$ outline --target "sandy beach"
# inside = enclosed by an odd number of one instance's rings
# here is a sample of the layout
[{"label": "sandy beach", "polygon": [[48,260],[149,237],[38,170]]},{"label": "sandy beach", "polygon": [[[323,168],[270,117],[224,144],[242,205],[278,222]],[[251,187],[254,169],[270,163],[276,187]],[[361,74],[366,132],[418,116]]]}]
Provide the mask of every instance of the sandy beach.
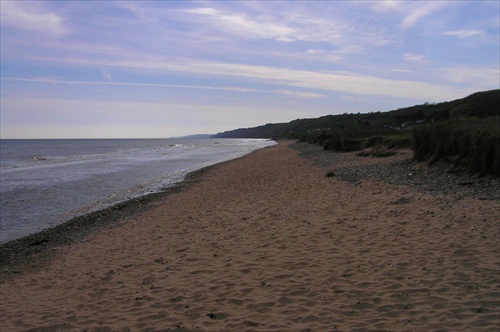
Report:
[{"label": "sandy beach", "polygon": [[[397,179],[401,177],[433,179],[424,176],[426,166],[410,164],[408,152],[385,158],[359,157],[354,154],[335,154],[330,164],[318,162],[319,151],[293,148],[293,142],[284,141],[277,145],[256,151],[244,157],[208,168],[186,187],[149,202],[147,207],[132,214],[123,214],[111,225],[73,243],[50,248],[51,255],[38,262],[27,262],[1,267],[0,330],[5,331],[429,331],[498,331],[500,327],[500,209],[497,183],[483,193],[485,182],[458,180],[456,187],[440,189]],[[399,175],[392,169],[397,162],[409,168]],[[477,185],[479,192],[466,191]]]}]

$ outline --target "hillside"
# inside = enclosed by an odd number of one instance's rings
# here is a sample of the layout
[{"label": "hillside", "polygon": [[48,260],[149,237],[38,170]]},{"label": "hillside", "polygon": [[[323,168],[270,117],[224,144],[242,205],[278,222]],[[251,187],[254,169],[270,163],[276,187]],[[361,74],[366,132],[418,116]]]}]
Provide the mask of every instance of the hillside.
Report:
[{"label": "hillside", "polygon": [[311,131],[337,129],[341,129],[350,125],[364,125],[373,128],[384,128],[396,131],[408,128],[414,125],[434,121],[469,118],[500,117],[500,90],[491,90],[476,93],[461,99],[434,104],[427,103],[385,112],[375,112],[363,114],[354,114],[328,115],[316,118],[306,119],[297,119],[287,123],[277,123],[248,128],[243,128],[227,131],[214,135],[215,138],[299,138]]}]

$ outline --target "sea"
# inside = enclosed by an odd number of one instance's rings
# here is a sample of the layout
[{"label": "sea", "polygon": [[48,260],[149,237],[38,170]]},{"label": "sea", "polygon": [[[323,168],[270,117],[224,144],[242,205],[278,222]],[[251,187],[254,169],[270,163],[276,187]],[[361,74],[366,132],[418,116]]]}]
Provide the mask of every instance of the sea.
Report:
[{"label": "sea", "polygon": [[70,139],[44,140],[0,140],[0,243],[5,243],[57,225],[76,217],[120,203],[129,199],[161,191],[184,179],[188,173],[205,167],[240,157],[258,149],[274,145],[275,141],[259,139],[169,138],[165,139]]}]

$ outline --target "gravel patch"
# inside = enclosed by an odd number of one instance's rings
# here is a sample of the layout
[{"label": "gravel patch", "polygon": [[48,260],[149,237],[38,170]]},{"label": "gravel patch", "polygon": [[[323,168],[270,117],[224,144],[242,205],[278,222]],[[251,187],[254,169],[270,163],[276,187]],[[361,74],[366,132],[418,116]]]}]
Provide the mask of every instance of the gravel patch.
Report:
[{"label": "gravel patch", "polygon": [[489,177],[479,177],[464,173],[450,173],[447,165],[437,164],[431,167],[426,163],[414,161],[411,150],[397,150],[395,155],[386,157],[358,156],[358,152],[343,153],[323,150],[321,146],[299,142],[289,146],[298,151],[302,157],[311,160],[315,165],[325,169],[325,175],[334,173],[337,178],[353,183],[357,183],[363,180],[382,181],[393,184],[410,186],[422,192],[433,194],[441,194],[452,195],[455,199],[472,198],[483,200],[500,200],[500,179]]}]

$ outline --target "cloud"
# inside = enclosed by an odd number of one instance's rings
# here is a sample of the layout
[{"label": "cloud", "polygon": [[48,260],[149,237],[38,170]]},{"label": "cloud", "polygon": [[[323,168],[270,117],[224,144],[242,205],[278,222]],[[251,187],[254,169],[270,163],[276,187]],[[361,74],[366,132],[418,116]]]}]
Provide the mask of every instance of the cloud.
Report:
[{"label": "cloud", "polygon": [[[271,40],[288,43],[311,43],[312,50],[330,49],[334,45],[336,53],[333,60],[336,60],[339,56],[361,51],[366,45],[385,46],[390,40],[380,28],[375,31],[369,26],[373,20],[365,15],[361,15],[347,19],[342,13],[344,9],[340,9],[334,2],[328,3],[320,10],[313,6],[307,6],[300,2],[285,6],[282,2],[268,2],[272,5],[260,6],[252,6],[252,13],[236,6],[230,10],[226,9],[210,8],[205,7],[182,10],[181,13],[190,14],[186,16],[179,15],[179,20],[203,22],[203,33],[209,33],[211,38],[220,37],[219,33],[223,33],[227,39],[231,35],[241,38],[255,40]],[[189,18],[189,15],[195,15],[197,18]],[[356,7],[353,12],[360,11]],[[206,31],[212,30],[212,34]]]},{"label": "cloud", "polygon": [[184,10],[184,12],[196,14],[205,15],[209,15],[214,16],[218,15],[218,11],[212,8],[194,8],[192,9]]},{"label": "cloud", "polygon": [[449,31],[445,32],[444,35],[454,36],[460,38],[467,38],[469,37],[482,35],[485,33],[481,30],[475,29],[461,29],[463,30],[459,30]]},{"label": "cloud", "polygon": [[[271,84],[279,86],[278,90],[295,90],[289,88],[296,88],[314,90],[309,92],[323,94],[318,91],[331,91],[366,96],[385,96],[393,98],[404,98],[414,100],[448,100],[461,97],[470,93],[470,88],[447,86],[419,81],[390,79],[368,75],[362,75],[351,72],[329,72],[318,70],[304,70],[281,67],[231,63],[190,59],[177,60],[173,59],[151,58],[142,57],[138,60],[132,58],[128,60],[104,61],[79,58],[58,58],[57,62],[61,64],[84,66],[115,68],[119,70],[128,70],[161,73],[174,72],[202,77],[209,75],[221,78],[228,77],[233,77],[237,78],[246,85],[258,83]],[[408,53],[404,55],[407,61],[424,63],[429,60],[426,56]],[[216,89],[243,89],[236,87],[212,87]],[[199,88],[194,85],[189,88]]]},{"label": "cloud", "polygon": [[299,70],[293,69],[264,66],[204,61],[193,61],[186,62],[149,62],[145,61],[137,62],[130,61],[124,62],[115,62],[114,66],[127,67],[133,69],[141,69],[161,71],[176,71],[203,76],[207,75],[236,77],[247,80],[254,80],[262,83],[309,89],[340,92],[368,96],[383,96],[421,100],[444,100],[456,98],[466,95],[469,91],[463,89],[416,81],[402,80],[394,80],[345,72],[334,72]]},{"label": "cloud", "polygon": [[394,68],[389,70],[393,72],[408,73],[412,73],[413,71],[405,69],[400,69]]},{"label": "cloud", "polygon": [[[30,84],[2,80],[2,98],[46,96],[116,101],[120,108],[123,101],[149,101],[204,102],[214,108],[193,107],[190,115],[197,119],[196,110],[214,112],[221,121],[226,121],[219,114],[237,118],[246,111],[241,105],[263,109],[259,119],[245,114],[254,123],[276,119],[274,114],[263,114],[269,109],[297,107],[297,118],[313,111],[319,113],[367,110],[378,104],[381,110],[389,105],[448,100],[462,97],[476,91],[498,87],[498,6],[498,2],[424,1],[187,1],[177,2],[145,1],[99,1],[95,2],[19,1],[8,2],[1,0],[2,54],[2,75],[21,78],[31,76]],[[221,104],[228,104],[227,113],[218,113]],[[453,51],[442,48],[453,42]],[[357,105],[355,100],[372,102]],[[112,107],[99,103],[101,109]]]},{"label": "cloud", "polygon": [[437,100],[447,99],[461,96],[466,94],[463,90],[439,85],[415,81],[395,80],[386,79],[372,76],[341,72],[333,72],[311,71],[259,66],[226,64],[214,64],[198,63],[193,66],[193,70],[209,74],[237,76],[262,80],[279,84],[297,87],[327,91],[331,91],[368,96],[384,96],[413,99],[422,100],[430,99]]},{"label": "cloud", "polygon": [[246,93],[255,93],[278,94],[287,95],[300,98],[306,98],[304,99],[324,97],[324,95],[318,93],[286,90],[278,89],[280,90],[263,90],[250,88],[236,87],[207,86],[193,85],[184,85],[166,84],[150,83],[128,82],[114,82],[111,78],[106,82],[98,81],[100,82],[92,81],[70,81],[44,77],[32,78],[19,78],[7,77],[1,79],[6,80],[28,82],[53,84],[74,85],[85,85],[89,86],[93,85],[102,86],[122,86],[149,87],[172,88],[185,89],[208,90],[213,90],[228,91]]},{"label": "cloud", "polygon": [[404,55],[404,60],[416,63],[421,63],[421,64],[430,62],[429,58],[427,56],[423,55],[407,53],[405,54]]},{"label": "cloud", "polygon": [[313,98],[324,97],[324,95],[310,92],[303,92],[287,90],[275,90],[274,93],[289,95],[301,98]]},{"label": "cloud", "polygon": [[407,13],[401,22],[401,27],[405,29],[410,28],[417,24],[417,22],[424,18],[437,12],[446,5],[446,2],[436,1],[422,2],[418,1],[406,8]]},{"label": "cloud", "polygon": [[1,6],[1,19],[2,25],[10,26],[15,28],[32,32],[55,35],[61,35],[65,33],[67,29],[64,27],[62,17],[53,12],[48,11],[40,6],[38,2],[6,1],[2,1]]},{"label": "cloud", "polygon": [[212,25],[227,33],[239,35],[248,38],[257,38],[272,39],[285,42],[294,41],[294,30],[286,25],[272,22],[269,18],[257,19],[252,19],[246,15],[233,13],[225,13],[219,10],[212,8],[195,8],[182,11],[184,12],[204,16],[210,23]]},{"label": "cloud", "polygon": [[8,80],[29,82],[40,83],[55,84],[74,85],[91,85],[122,86],[151,87],[177,88],[188,89],[222,90],[238,92],[269,92],[267,91],[260,90],[238,87],[224,87],[210,86],[188,85],[165,84],[151,83],[129,82],[114,82],[110,79],[108,82],[96,81],[78,81],[62,80],[48,77],[28,78],[24,78],[6,77],[1,80]]},{"label": "cloud", "polygon": [[454,83],[461,83],[474,84],[477,88],[477,90],[492,89],[500,89],[500,68],[474,68],[461,66],[457,67],[448,68],[444,70],[445,76],[448,80]]},{"label": "cloud", "polygon": [[414,81],[393,80],[358,74],[342,72],[333,72],[311,71],[249,65],[241,65],[217,63],[201,63],[191,64],[191,70],[205,74],[233,76],[262,80],[271,83],[304,88],[340,92],[368,96],[384,96],[413,99],[422,100],[431,98],[435,100],[447,99],[462,96],[465,92],[459,89],[427,83]]},{"label": "cloud", "polygon": [[113,80],[108,70],[104,69],[101,69],[101,74],[107,81],[112,82]]}]

